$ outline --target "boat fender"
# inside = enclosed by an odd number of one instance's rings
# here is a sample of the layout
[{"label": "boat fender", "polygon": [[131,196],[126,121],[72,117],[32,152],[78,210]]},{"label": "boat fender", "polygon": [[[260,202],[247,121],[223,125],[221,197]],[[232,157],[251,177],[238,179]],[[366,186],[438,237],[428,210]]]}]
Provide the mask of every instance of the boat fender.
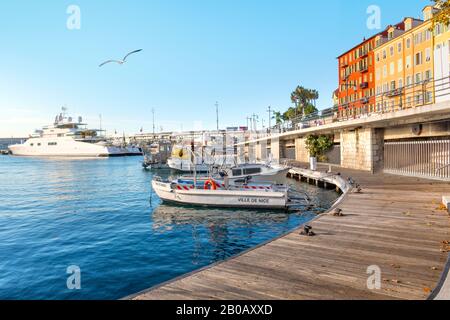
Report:
[{"label": "boat fender", "polygon": [[211,187],[211,190],[217,190],[217,185],[215,181],[211,179],[205,182],[204,187],[205,190],[209,190]]}]

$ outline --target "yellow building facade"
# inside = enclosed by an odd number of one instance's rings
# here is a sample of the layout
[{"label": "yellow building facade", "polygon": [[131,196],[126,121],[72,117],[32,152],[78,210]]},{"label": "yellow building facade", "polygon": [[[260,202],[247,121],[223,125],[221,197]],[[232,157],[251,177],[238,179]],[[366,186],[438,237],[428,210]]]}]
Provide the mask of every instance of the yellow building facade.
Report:
[{"label": "yellow building facade", "polygon": [[450,99],[450,26],[439,23],[434,25],[434,48],[435,82],[435,97],[436,102],[440,102],[445,101]]},{"label": "yellow building facade", "polygon": [[433,26],[432,17],[438,11],[432,6],[428,6],[423,9],[424,20],[409,18],[394,26],[389,26],[386,31],[377,36],[375,52],[376,112],[387,112],[420,106],[426,104],[431,104],[435,102],[434,85],[434,38],[432,30]]}]

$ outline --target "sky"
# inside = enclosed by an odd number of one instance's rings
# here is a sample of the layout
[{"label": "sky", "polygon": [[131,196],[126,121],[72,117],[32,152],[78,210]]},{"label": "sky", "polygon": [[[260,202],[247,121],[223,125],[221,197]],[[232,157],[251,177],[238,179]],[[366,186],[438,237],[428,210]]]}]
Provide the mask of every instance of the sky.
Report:
[{"label": "sky", "polygon": [[[430,4],[430,0],[326,0],[320,1],[286,0],[51,0],[38,1],[2,1],[0,8],[0,137],[25,137],[36,129],[51,123],[64,105],[74,117],[80,116],[93,127],[99,128],[101,123],[108,133],[138,133],[142,127],[145,132],[152,132],[152,108],[155,112],[156,131],[168,131],[216,129],[216,100],[219,104],[219,120],[221,128],[246,125],[248,116],[259,114],[259,127],[269,123],[268,105],[278,111],[285,111],[291,106],[290,94],[297,85],[317,89],[320,95],[318,109],[332,107],[332,93],[338,86],[337,56],[379,31],[367,28],[368,6],[375,5],[381,9],[381,27],[400,22],[405,16],[420,17],[422,8]],[[125,65],[112,64],[99,68],[100,63],[109,59],[121,59],[127,53],[136,49],[144,50],[130,57]],[[67,11],[72,4],[80,9],[79,29],[68,28],[66,23],[75,17]]]}]

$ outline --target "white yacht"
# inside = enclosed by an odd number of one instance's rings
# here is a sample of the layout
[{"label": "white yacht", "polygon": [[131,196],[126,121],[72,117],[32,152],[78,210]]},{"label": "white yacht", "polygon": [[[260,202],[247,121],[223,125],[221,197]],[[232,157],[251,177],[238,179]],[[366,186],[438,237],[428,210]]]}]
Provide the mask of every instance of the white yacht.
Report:
[{"label": "white yacht", "polygon": [[81,116],[74,122],[73,118],[66,115],[67,109],[63,108],[63,112],[56,116],[55,121],[52,125],[46,126],[32,134],[26,142],[22,144],[11,145],[8,148],[12,155],[21,156],[56,157],[103,157],[126,156],[142,155],[142,151],[139,147],[115,146],[107,142],[105,138],[98,134],[103,130],[92,129],[88,129],[87,124],[83,124]]}]

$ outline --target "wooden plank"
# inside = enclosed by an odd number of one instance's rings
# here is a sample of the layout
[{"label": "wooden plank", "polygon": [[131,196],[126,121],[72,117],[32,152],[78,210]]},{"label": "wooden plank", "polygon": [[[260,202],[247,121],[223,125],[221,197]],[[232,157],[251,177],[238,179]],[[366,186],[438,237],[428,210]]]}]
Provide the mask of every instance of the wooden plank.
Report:
[{"label": "wooden plank", "polygon": [[[363,187],[363,194],[349,194],[339,206],[344,211],[345,217],[322,216],[311,223],[318,236],[309,238],[301,236],[297,231],[247,253],[137,296],[136,299],[181,299],[185,300],[206,299],[247,299],[251,300],[284,299],[426,299],[430,290],[436,286],[447,259],[447,252],[442,252],[441,242],[450,239],[450,218],[445,212],[437,210],[442,194],[450,192],[449,184],[414,178],[381,174],[373,175],[352,170],[340,169],[342,176],[350,176]],[[367,266],[378,265],[382,271],[382,289],[373,291],[367,288]]]}]

